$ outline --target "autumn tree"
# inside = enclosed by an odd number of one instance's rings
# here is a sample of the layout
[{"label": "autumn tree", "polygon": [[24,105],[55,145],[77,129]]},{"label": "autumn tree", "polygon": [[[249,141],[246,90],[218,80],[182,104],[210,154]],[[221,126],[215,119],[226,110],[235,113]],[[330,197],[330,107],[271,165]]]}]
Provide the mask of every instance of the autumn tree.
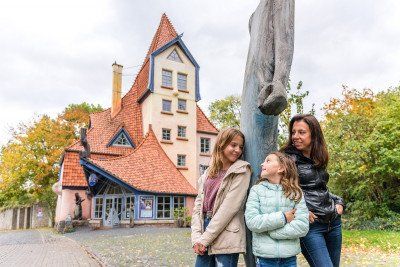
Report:
[{"label": "autumn tree", "polygon": [[[56,201],[55,202],[56,195],[52,192],[51,187],[58,179],[59,165],[59,161],[64,150],[68,146],[78,137],[76,129],[80,127],[88,125],[89,117],[89,112],[102,110],[100,106],[94,106],[86,103],[75,105],[70,105],[58,116],[53,119],[46,115],[40,116],[28,124],[20,124],[17,128],[12,130],[12,139],[1,149],[0,162],[0,207],[12,207],[22,205],[29,205],[39,201],[48,207],[51,212],[54,212]],[[52,218],[55,214],[49,214]]]},{"label": "autumn tree", "polygon": [[376,94],[369,90],[354,90],[344,87],[342,99],[334,98],[324,107],[325,113],[325,118],[322,124],[327,142],[330,155],[329,169],[331,176],[330,184],[335,191],[344,196],[348,204],[348,210],[355,224],[366,221],[376,220],[381,217],[387,222],[388,220],[397,221],[397,226],[400,230],[400,196],[399,192],[400,184],[400,147],[399,143],[400,137],[400,87]]}]

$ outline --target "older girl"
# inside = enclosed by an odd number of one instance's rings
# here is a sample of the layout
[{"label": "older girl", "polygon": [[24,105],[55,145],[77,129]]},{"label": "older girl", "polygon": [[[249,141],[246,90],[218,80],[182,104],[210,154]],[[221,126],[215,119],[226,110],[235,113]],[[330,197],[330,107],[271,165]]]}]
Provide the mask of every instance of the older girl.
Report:
[{"label": "older girl", "polygon": [[295,160],[297,167],[300,181],[300,185],[304,193],[306,203],[309,210],[310,229],[307,235],[300,239],[302,251],[310,266],[324,267],[339,266],[340,260],[342,239],[341,222],[341,215],[344,209],[344,204],[343,199],[329,192],[327,185],[329,179],[329,175],[326,170],[329,158],[325,141],[320,125],[314,116],[306,114],[307,115],[297,115],[292,118],[289,124],[289,132],[290,136],[286,144],[282,149],[287,154]]},{"label": "older girl", "polygon": [[198,186],[198,192],[192,216],[192,243],[194,251],[197,255],[195,266],[214,266],[216,263],[219,266],[237,266],[239,253],[246,253],[246,243],[244,217],[244,206],[247,192],[250,181],[251,172],[249,163],[239,159],[242,155],[244,143],[244,136],[239,130],[232,128],[219,132],[212,154],[211,165],[199,179]]}]

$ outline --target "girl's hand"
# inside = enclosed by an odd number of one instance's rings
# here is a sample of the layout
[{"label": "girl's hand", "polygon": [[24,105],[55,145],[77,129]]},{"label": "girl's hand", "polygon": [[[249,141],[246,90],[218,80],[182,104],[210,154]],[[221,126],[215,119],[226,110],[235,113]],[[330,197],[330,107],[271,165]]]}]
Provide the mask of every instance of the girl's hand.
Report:
[{"label": "girl's hand", "polygon": [[205,251],[206,251],[206,247],[200,243],[196,243],[193,247],[195,253],[199,255],[204,255]]},{"label": "girl's hand", "polygon": [[310,211],[309,214],[309,219],[310,223],[314,223],[315,219],[319,218],[315,215],[315,214]]},{"label": "girl's hand", "polygon": [[286,218],[287,223],[289,223],[293,220],[295,216],[294,216],[296,209],[291,209],[293,210],[290,210],[284,213],[284,214]]},{"label": "girl's hand", "polygon": [[342,215],[343,213],[343,206],[339,204],[336,204],[336,206],[335,204],[336,210],[338,214],[338,215]]}]

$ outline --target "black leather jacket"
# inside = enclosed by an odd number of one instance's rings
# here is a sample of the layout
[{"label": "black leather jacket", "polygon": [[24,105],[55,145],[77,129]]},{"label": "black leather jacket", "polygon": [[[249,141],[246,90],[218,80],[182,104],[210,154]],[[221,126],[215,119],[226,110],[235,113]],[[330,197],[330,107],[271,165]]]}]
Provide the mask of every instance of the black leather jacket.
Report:
[{"label": "black leather jacket", "polygon": [[298,150],[294,148],[289,148],[284,151],[285,153],[293,158],[298,169],[300,186],[303,191],[307,207],[312,212],[318,217],[316,220],[324,223],[329,223],[338,217],[335,205],[340,204],[345,207],[343,199],[340,197],[330,193],[327,187],[327,184],[329,180],[329,175],[325,168],[316,168],[312,159],[306,157]]}]

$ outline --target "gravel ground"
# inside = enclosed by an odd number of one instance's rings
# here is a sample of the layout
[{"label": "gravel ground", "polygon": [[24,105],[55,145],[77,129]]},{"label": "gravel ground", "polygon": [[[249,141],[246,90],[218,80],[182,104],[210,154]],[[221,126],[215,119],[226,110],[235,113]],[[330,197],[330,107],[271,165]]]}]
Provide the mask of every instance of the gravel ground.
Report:
[{"label": "gravel ground", "polygon": [[[194,266],[195,256],[192,250],[190,242],[190,229],[186,228],[159,227],[151,226],[138,226],[134,228],[121,228],[92,231],[87,228],[80,228],[75,233],[64,234],[68,237],[76,240],[103,262],[106,266]],[[400,254],[387,254],[377,251],[359,251],[353,248],[351,249],[343,248],[341,266],[400,266]],[[309,266],[300,254],[298,261],[298,266]],[[241,266],[244,266],[242,256],[239,262]]]}]

